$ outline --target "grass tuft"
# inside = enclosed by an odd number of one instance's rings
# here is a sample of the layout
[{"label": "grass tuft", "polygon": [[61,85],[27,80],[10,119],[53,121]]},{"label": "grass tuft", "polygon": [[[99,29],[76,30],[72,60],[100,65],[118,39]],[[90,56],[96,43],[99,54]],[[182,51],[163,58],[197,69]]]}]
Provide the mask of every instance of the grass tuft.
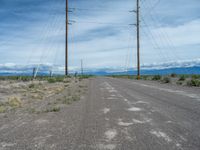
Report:
[{"label": "grass tuft", "polygon": [[47,112],[59,112],[61,108],[58,106],[54,106],[52,107],[47,109],[43,112],[49,113]]},{"label": "grass tuft", "polygon": [[6,107],[4,106],[0,106],[0,113],[5,113],[6,111]]},{"label": "grass tuft", "polygon": [[20,98],[18,97],[10,97],[8,100],[8,105],[11,107],[17,108],[22,106],[22,102]]}]

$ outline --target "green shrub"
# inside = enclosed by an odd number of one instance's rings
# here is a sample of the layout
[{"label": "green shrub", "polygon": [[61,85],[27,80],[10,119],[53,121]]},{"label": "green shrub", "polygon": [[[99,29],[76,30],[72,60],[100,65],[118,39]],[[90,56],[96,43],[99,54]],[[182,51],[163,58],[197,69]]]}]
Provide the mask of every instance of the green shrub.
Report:
[{"label": "green shrub", "polygon": [[171,77],[175,78],[173,77],[177,77],[177,74],[173,73],[172,72]]},{"label": "green shrub", "polygon": [[192,79],[200,79],[200,75],[192,75]]},{"label": "green shrub", "polygon": [[169,77],[164,77],[162,80],[163,83],[170,83],[171,81]]},{"label": "green shrub", "polygon": [[87,79],[95,76],[91,75],[80,75],[79,78],[82,79]]},{"label": "green shrub", "polygon": [[57,77],[53,77],[45,79],[50,83],[63,82],[64,82],[64,77],[63,76],[59,76]]},{"label": "green shrub", "polygon": [[49,78],[47,79],[48,83],[55,83],[56,82],[55,78]]},{"label": "green shrub", "polygon": [[54,106],[45,110],[46,113],[51,112],[59,112],[60,111],[60,107],[56,106]]},{"label": "green shrub", "polygon": [[26,82],[27,81],[31,81],[32,79],[32,77],[24,76],[23,76],[19,78],[20,80]]},{"label": "green shrub", "polygon": [[60,76],[56,77],[55,78],[56,82],[64,82],[64,77]]},{"label": "green shrub", "polygon": [[142,76],[141,75],[141,79],[146,80],[148,80],[148,76],[146,75]]},{"label": "green shrub", "polygon": [[161,78],[161,76],[159,75],[154,75],[152,79],[153,80],[160,80]]},{"label": "green shrub", "polygon": [[75,101],[79,101],[80,100],[80,96],[76,95],[72,95],[74,96],[67,96],[69,97],[65,96],[63,99],[63,104],[70,104]]},{"label": "green shrub", "polygon": [[180,81],[177,81],[176,84],[178,85],[182,85],[184,83]]},{"label": "green shrub", "polygon": [[187,82],[188,87],[189,86],[193,86],[200,87],[200,80],[196,79],[191,79],[191,80]]},{"label": "green shrub", "polygon": [[179,81],[185,81],[186,79],[185,75],[181,75],[179,79]]},{"label": "green shrub", "polygon": [[34,85],[33,83],[28,86],[30,88],[35,88],[35,83]]}]

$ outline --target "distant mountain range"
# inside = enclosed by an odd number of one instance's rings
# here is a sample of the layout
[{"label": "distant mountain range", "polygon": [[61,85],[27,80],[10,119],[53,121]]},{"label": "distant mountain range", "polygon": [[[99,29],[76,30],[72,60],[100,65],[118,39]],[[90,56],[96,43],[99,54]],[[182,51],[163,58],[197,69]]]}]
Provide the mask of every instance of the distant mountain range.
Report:
[{"label": "distant mountain range", "polygon": [[[194,67],[182,68],[176,68],[160,69],[142,69],[141,72],[142,75],[153,75],[158,74],[163,75],[175,73],[176,74],[200,74],[200,67],[196,67],[198,66]],[[118,71],[106,70],[100,69],[102,70],[91,71],[85,72],[86,74],[103,75],[123,75],[127,74],[132,75],[136,75],[137,73],[137,71],[135,69],[131,70],[129,68],[129,70],[125,72],[123,71]]]},{"label": "distant mountain range", "polygon": [[[155,64],[142,65],[141,68],[141,74],[146,75],[151,75],[158,74],[162,75],[174,73],[179,74],[200,74],[200,59],[194,59],[196,60],[180,61],[163,63],[159,64],[155,63]],[[46,64],[38,65],[40,66],[34,64],[30,65],[23,65],[25,66],[12,64],[7,63],[9,64],[0,64],[0,76],[10,76],[17,75],[15,76],[22,75],[31,76],[33,73],[33,68],[39,68],[38,73],[38,75],[48,75],[50,74],[50,70],[52,70],[53,74],[59,75],[63,75],[64,73],[64,66],[53,66],[50,64]],[[137,72],[136,68],[131,68],[127,69],[116,67],[106,67],[108,68],[103,68],[99,69],[95,68],[87,68],[89,69],[84,68],[84,74],[101,75],[119,75],[128,74],[132,75],[137,74]],[[74,74],[75,72],[79,73],[81,69],[77,68],[69,68],[70,72],[70,74]]]},{"label": "distant mountain range", "polygon": [[[158,69],[142,69],[141,72],[142,75],[153,75],[157,74],[164,75],[173,73],[180,74],[200,74],[200,66],[196,66],[192,67],[188,67],[186,68],[184,67],[176,68]],[[128,71],[119,71],[114,69],[110,69],[106,68],[108,69],[97,69],[85,71],[84,74],[99,75],[126,75],[124,74],[136,75],[137,73],[138,72],[134,69],[128,69]],[[31,76],[32,74],[32,68],[31,68],[24,70],[24,69],[19,71],[9,70],[1,72],[1,69],[0,72],[0,76],[19,76],[17,75]],[[49,75],[49,73],[48,69],[43,67],[43,69],[41,69],[38,71],[38,75]],[[65,74],[61,71],[53,74],[56,75],[54,74],[60,75]],[[75,70],[74,72],[71,72],[71,74],[74,74]]]}]

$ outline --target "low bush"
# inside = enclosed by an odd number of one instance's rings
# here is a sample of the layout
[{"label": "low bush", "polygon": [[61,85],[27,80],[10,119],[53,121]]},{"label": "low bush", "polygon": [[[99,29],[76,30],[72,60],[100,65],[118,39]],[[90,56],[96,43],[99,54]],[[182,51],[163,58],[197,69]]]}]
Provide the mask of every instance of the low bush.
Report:
[{"label": "low bush", "polygon": [[173,77],[177,77],[177,74],[173,73],[172,72],[171,77],[175,78]]},{"label": "low bush", "polygon": [[200,79],[200,75],[192,75],[192,79]]},{"label": "low bush", "polygon": [[49,78],[47,79],[48,83],[55,83],[56,82],[55,78]]},{"label": "low bush", "polygon": [[153,80],[161,80],[161,76],[159,75],[154,75],[152,79]]},{"label": "low bush", "polygon": [[162,79],[162,83],[170,83],[171,81],[169,77],[165,77]]},{"label": "low bush", "polygon": [[145,75],[140,77],[142,78],[141,79],[145,80],[149,80],[148,79],[149,76]]},{"label": "low bush", "polygon": [[186,85],[191,86],[200,87],[200,80],[196,79],[192,79],[186,83],[188,84]]},{"label": "low bush", "polygon": [[82,79],[87,79],[95,76],[91,75],[79,75],[81,76],[77,76]]},{"label": "low bush", "polygon": [[178,85],[182,85],[184,83],[180,81],[177,81],[176,84]]},{"label": "low bush", "polygon": [[30,88],[35,88],[35,83],[34,85],[33,83],[28,86]]},{"label": "low bush", "polygon": [[185,75],[181,75],[179,79],[179,81],[185,81],[186,79]]},{"label": "low bush", "polygon": [[45,110],[46,113],[51,112],[59,112],[61,108],[57,106],[54,106]]},{"label": "low bush", "polygon": [[53,77],[45,79],[49,82],[48,83],[64,82],[65,77],[61,76],[56,76],[58,77]]}]

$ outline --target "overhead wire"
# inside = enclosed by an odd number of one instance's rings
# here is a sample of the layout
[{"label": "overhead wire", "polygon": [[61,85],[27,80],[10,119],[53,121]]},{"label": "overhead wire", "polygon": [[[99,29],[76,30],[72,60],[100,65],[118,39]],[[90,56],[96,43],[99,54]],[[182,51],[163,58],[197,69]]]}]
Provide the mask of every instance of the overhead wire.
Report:
[{"label": "overhead wire", "polygon": [[115,10],[111,9],[109,9],[101,8],[103,9],[99,8],[85,8],[75,7],[71,7],[73,8],[69,8],[69,10],[74,11],[74,10],[81,11],[89,11],[96,12],[94,11],[100,12],[98,11],[103,12],[109,12],[116,13],[114,12],[123,13],[127,13],[128,11],[127,10],[119,9]]},{"label": "overhead wire", "polygon": [[[166,31],[165,32],[163,28],[159,28],[158,25],[156,24],[157,20],[158,18],[159,20],[159,15],[158,17],[154,17],[152,14],[153,11],[155,11],[155,9],[151,9],[153,10],[147,14],[151,17],[150,18],[154,24],[155,25],[157,25],[156,27],[160,29],[158,31],[157,35],[158,34],[163,44],[164,42],[165,46],[168,46],[168,49],[173,51],[177,49],[176,48],[173,43],[170,39],[169,36]],[[181,60],[181,59],[178,55],[178,54],[173,52],[173,53],[174,54],[170,53],[172,58],[174,58],[170,61],[178,59]],[[191,72],[186,68],[183,69],[188,73]],[[147,7],[145,3],[144,2],[143,5],[146,9]],[[165,52],[168,53],[169,56],[169,51],[167,51]],[[152,5],[150,4],[149,4],[150,6]],[[159,0],[158,2],[160,2]]]},{"label": "overhead wire", "polygon": [[[52,27],[52,24],[49,24],[49,22],[47,22],[42,26],[43,28],[38,36],[39,37],[41,38],[38,44],[31,48],[30,51],[31,51],[29,56],[28,57],[26,64],[29,65],[30,65],[30,63],[33,57],[33,53],[34,54],[36,49],[39,47],[36,47],[40,44],[44,43],[47,37],[49,32]],[[53,23],[54,21],[55,20],[57,16],[56,15],[52,15],[51,13],[50,17],[54,17],[52,19]],[[51,10],[54,8],[52,4],[51,7],[48,9]],[[25,75],[25,70],[23,74],[22,72],[22,76]],[[35,62],[34,63],[35,65]]]},{"label": "overhead wire", "polygon": [[[53,22],[50,24],[48,24],[48,28],[45,29],[47,30],[45,30],[41,40],[40,39],[40,43],[44,43],[45,42],[49,44],[48,40],[47,39],[49,38],[49,34],[52,33],[52,30],[49,29],[55,29],[56,23],[58,19],[56,15],[55,15],[53,19]],[[36,76],[38,72],[40,67],[42,64],[43,59],[44,59],[46,54],[49,50],[49,48],[46,48],[43,50],[38,63],[36,67],[36,71],[35,76]],[[53,6],[52,7],[53,9]]]}]

